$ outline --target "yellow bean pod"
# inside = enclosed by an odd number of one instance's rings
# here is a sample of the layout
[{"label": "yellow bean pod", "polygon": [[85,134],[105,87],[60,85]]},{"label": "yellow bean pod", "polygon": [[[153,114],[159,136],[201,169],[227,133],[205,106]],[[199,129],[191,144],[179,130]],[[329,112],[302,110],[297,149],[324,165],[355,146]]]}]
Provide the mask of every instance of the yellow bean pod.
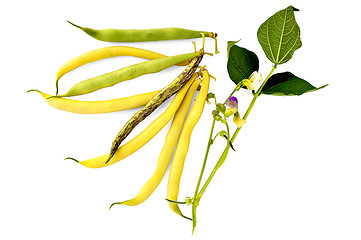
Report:
[{"label": "yellow bean pod", "polygon": [[187,91],[198,75],[196,72],[192,77],[176,95],[166,110],[149,125],[143,131],[128,142],[118,148],[118,149],[110,161],[106,165],[106,161],[109,157],[109,153],[90,159],[83,161],[79,161],[77,162],[88,168],[99,168],[111,165],[127,157],[137,151],[155,136],[171,119],[174,115],[182,102],[185,95],[186,95]]},{"label": "yellow bean pod", "polygon": [[151,178],[147,181],[138,194],[135,198],[126,201],[113,203],[111,206],[115,204],[120,204],[130,206],[134,206],[142,203],[149,198],[158,186],[163,178],[165,174],[172,157],[174,149],[176,145],[183,125],[187,115],[189,109],[193,99],[193,97],[201,81],[200,79],[194,81],[192,85],[189,89],[184,99],[176,113],[174,117],[170,128],[166,137],[165,143],[159,157],[156,169],[154,173]]},{"label": "yellow bean pod", "polygon": [[[132,56],[150,60],[155,59],[162,58],[168,56],[158,53],[152,51],[139,48],[124,46],[112,46],[110,47],[106,47],[93,50],[87,52],[79,55],[73,58],[66,62],[58,69],[56,77],[56,95],[58,92],[58,82],[61,77],[67,73],[85,64],[103,59],[108,58],[119,56]],[[188,65],[189,61],[187,61],[176,65],[183,66]]]},{"label": "yellow bean pod", "polygon": [[47,104],[52,107],[60,110],[74,113],[83,114],[94,114],[114,112],[119,111],[141,107],[147,104],[159,91],[155,91],[147,93],[134,95],[129,97],[120,98],[103,101],[83,101],[64,98],[48,98],[53,95],[49,95],[38,90],[30,90],[27,92],[35,91],[41,94]]},{"label": "yellow bean pod", "polygon": [[200,118],[206,101],[209,87],[210,77],[208,71],[204,69],[202,73],[203,77],[201,88],[195,102],[192,107],[184,124],[174,155],[170,170],[167,189],[167,199],[175,202],[168,202],[171,209],[176,213],[183,217],[184,217],[177,203],[177,201],[179,190],[180,181],[183,170],[185,160],[186,156],[189,146],[191,134],[196,124]]}]

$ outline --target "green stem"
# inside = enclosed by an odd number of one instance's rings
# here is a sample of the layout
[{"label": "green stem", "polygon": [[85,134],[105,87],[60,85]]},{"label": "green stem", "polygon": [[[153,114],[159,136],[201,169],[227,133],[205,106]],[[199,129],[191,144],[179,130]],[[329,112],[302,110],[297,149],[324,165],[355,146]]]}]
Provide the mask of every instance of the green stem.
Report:
[{"label": "green stem", "polygon": [[228,99],[232,96],[233,96],[234,93],[239,90],[239,89],[238,85],[236,88],[234,88],[230,95],[229,95],[224,103],[225,104]]},{"label": "green stem", "polygon": [[[198,181],[193,203],[192,208],[193,229],[192,234],[194,230],[196,225],[196,209],[199,204],[199,202],[206,189],[217,171],[220,167],[225,161],[227,157],[230,146],[231,146],[230,143],[234,143],[233,142],[237,136],[241,128],[242,127],[238,127],[235,131],[232,137],[224,150],[217,163],[200,191],[198,193],[199,186],[204,170],[205,165],[209,150],[210,144],[207,147],[206,156],[204,160],[202,169],[200,177]],[[274,65],[271,71],[261,86],[255,94],[250,104],[243,117],[244,120],[246,120],[252,109],[256,101],[256,100],[260,94],[263,87],[275,70],[277,66],[275,65]],[[213,123],[211,131],[211,133],[213,133],[214,123],[213,121]],[[232,91],[232,92],[230,96],[235,92],[237,87]],[[211,138],[212,134],[210,137]]]},{"label": "green stem", "polygon": [[[213,143],[214,140],[212,138],[215,124],[216,120],[213,118],[210,134],[206,151],[205,156],[200,174],[197,184],[193,200],[192,209],[192,213],[193,229],[192,234],[194,230],[196,225],[196,208],[198,205],[200,198],[197,198],[198,192],[201,182],[204,172],[208,156],[210,148],[210,147]],[[233,90],[232,92],[223,104],[232,96],[234,92],[236,92],[239,88],[237,85]],[[217,106],[217,102],[215,97],[214,96],[215,102],[215,103]],[[229,137],[229,127],[228,129],[228,139]],[[226,144],[229,145],[229,144],[230,143]]]},{"label": "green stem", "polygon": [[[215,124],[215,121],[217,120],[213,119],[210,133],[209,138],[209,139],[206,151],[204,160],[206,160],[208,157],[209,152],[210,148],[211,145],[213,141],[212,140],[213,133]],[[202,177],[204,172],[205,166],[206,161],[204,161],[202,167],[199,179],[197,184],[195,193],[197,193],[199,189],[201,180]]]},{"label": "green stem", "polygon": [[213,144],[215,140],[220,133],[217,133],[212,140],[212,143],[210,144]]},{"label": "green stem", "polygon": [[[213,118],[211,129],[210,133],[207,147],[206,151],[205,156],[200,174],[197,184],[194,196],[194,201],[192,205],[192,212],[193,230],[194,230],[196,223],[196,212],[195,210],[197,203],[195,203],[195,200],[199,189],[204,172],[206,163],[211,145],[212,145],[213,141],[212,137],[216,120]],[[192,232],[193,234],[193,231]]]}]

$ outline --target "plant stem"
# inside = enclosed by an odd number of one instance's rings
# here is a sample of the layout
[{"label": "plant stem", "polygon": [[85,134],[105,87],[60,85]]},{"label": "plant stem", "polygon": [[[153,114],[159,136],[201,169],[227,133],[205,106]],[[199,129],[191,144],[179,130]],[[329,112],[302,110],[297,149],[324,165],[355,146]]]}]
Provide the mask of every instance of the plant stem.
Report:
[{"label": "plant stem", "polygon": [[[233,142],[237,136],[241,128],[242,127],[238,127],[235,131],[230,140],[230,143],[228,141],[227,145],[219,159],[216,165],[209,176],[202,188],[198,193],[198,191],[203,174],[209,151],[210,145],[210,143],[208,143],[206,153],[201,172],[196,189],[194,199],[193,197],[192,213],[193,225],[192,234],[196,226],[196,209],[199,204],[199,202],[201,198],[213,177],[219,168],[225,161],[227,157],[230,146],[232,146],[229,144]],[[256,100],[260,94],[263,87],[267,81],[273,73],[277,66],[278,65],[274,65],[271,71],[264,81],[263,83],[255,94],[250,104],[243,117],[244,120],[246,120],[252,109],[256,101]],[[210,138],[211,140],[212,138],[215,120],[213,120],[213,121]],[[232,91],[232,92],[230,96],[235,92],[237,87]]]},{"label": "plant stem", "polygon": [[[196,225],[196,208],[200,199],[200,197],[198,200],[197,196],[198,192],[201,182],[204,172],[208,156],[210,148],[210,147],[213,143],[213,139],[212,138],[215,124],[216,120],[213,118],[210,134],[206,151],[205,156],[200,174],[195,191],[194,198],[193,197],[192,212],[193,229],[192,234],[194,230]],[[232,92],[223,104],[232,96],[234,92],[236,92],[239,88],[237,85],[233,90]],[[217,105],[216,97],[214,97],[215,101],[215,105]],[[229,137],[229,129],[227,124],[228,134],[228,139]],[[229,144],[230,143],[226,144],[229,145]]]},{"label": "plant stem", "polygon": [[[196,223],[196,210],[194,206],[196,205],[195,200],[196,197],[199,189],[204,172],[206,163],[211,145],[212,145],[213,141],[212,137],[216,120],[213,118],[210,134],[206,151],[205,156],[200,174],[198,182],[196,188],[194,196],[194,199],[192,207],[192,212],[193,230],[194,230]],[[192,232],[193,234],[193,231]]]},{"label": "plant stem", "polygon": [[[215,121],[217,120],[213,119],[211,129],[209,138],[207,147],[204,160],[206,160],[208,157],[209,152],[211,144],[212,144],[213,140],[212,138],[215,124]],[[202,167],[198,183],[197,184],[195,193],[196,195],[198,191],[200,186],[200,181],[202,177],[204,172],[205,166],[206,161],[204,161]]]}]

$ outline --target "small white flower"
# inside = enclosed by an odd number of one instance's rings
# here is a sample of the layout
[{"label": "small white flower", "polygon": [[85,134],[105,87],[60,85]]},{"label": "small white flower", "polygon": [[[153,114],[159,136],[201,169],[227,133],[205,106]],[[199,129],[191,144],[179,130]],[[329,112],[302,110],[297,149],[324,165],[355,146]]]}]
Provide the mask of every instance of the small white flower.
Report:
[{"label": "small white flower", "polygon": [[245,79],[243,84],[250,90],[256,90],[260,87],[263,80],[262,75],[256,71],[255,71],[250,75],[249,79]]}]

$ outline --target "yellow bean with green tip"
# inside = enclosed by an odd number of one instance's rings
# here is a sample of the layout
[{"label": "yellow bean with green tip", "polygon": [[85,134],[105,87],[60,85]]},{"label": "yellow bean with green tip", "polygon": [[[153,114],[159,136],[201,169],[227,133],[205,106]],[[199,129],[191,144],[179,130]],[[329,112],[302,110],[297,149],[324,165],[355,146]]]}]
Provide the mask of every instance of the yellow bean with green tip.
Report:
[{"label": "yellow bean with green tip", "polygon": [[[105,163],[109,156],[109,153],[90,159],[83,161],[76,161],[80,164],[86,167],[91,168],[99,168],[111,165],[127,157],[137,151],[154,137],[172,118],[176,112],[182,102],[185,95],[186,95],[187,91],[195,79],[199,75],[196,74],[185,84],[181,90],[177,93],[172,101],[165,111],[158,117],[146,128],[140,133],[132,139],[118,148],[118,149],[110,161],[106,165]],[[68,159],[76,160],[72,158]]]},{"label": "yellow bean with green tip", "polygon": [[208,71],[204,69],[202,73],[203,77],[201,88],[195,102],[192,107],[184,124],[174,155],[170,170],[167,189],[167,199],[174,202],[168,202],[171,209],[176,213],[184,217],[177,203],[180,181],[183,170],[185,160],[186,156],[189,146],[192,132],[194,128],[201,116],[207,97],[209,87],[210,77]]},{"label": "yellow bean with green tip", "polygon": [[85,94],[89,93],[108,87],[110,87],[121,82],[133,79],[146,74],[156,73],[182,62],[192,59],[196,57],[203,56],[203,51],[177,55],[173,56],[150,60],[128,66],[108,73],[85,80],[78,83],[73,86],[68,92],[64,94],[50,97],[65,97],[76,96]]},{"label": "yellow bean with green tip", "polygon": [[[132,56],[150,60],[157,59],[168,56],[151,51],[139,48],[132,47],[126,46],[112,46],[110,47],[106,47],[93,50],[79,55],[69,60],[62,65],[58,70],[56,77],[56,95],[58,95],[58,82],[61,77],[67,73],[83,65],[103,59],[108,58],[119,56]],[[185,66],[190,62],[188,61],[181,63],[175,65]]]},{"label": "yellow bean with green tip", "polygon": [[41,94],[47,104],[52,107],[60,110],[74,113],[83,114],[94,114],[114,112],[119,111],[141,107],[147,104],[159,91],[155,91],[147,93],[134,95],[129,97],[120,98],[102,101],[83,101],[64,98],[49,98],[51,95],[42,92],[38,90],[30,90],[27,92],[35,91]]},{"label": "yellow bean with green tip", "polygon": [[135,198],[126,201],[113,203],[111,207],[115,204],[118,204],[130,206],[134,206],[142,203],[149,198],[158,186],[166,173],[167,169],[172,157],[174,149],[176,145],[182,128],[195,93],[202,80],[198,79],[192,85],[189,89],[182,103],[176,113],[174,117],[170,128],[166,137],[165,143],[159,157],[156,169],[154,173],[151,178],[147,181],[138,194]]}]

